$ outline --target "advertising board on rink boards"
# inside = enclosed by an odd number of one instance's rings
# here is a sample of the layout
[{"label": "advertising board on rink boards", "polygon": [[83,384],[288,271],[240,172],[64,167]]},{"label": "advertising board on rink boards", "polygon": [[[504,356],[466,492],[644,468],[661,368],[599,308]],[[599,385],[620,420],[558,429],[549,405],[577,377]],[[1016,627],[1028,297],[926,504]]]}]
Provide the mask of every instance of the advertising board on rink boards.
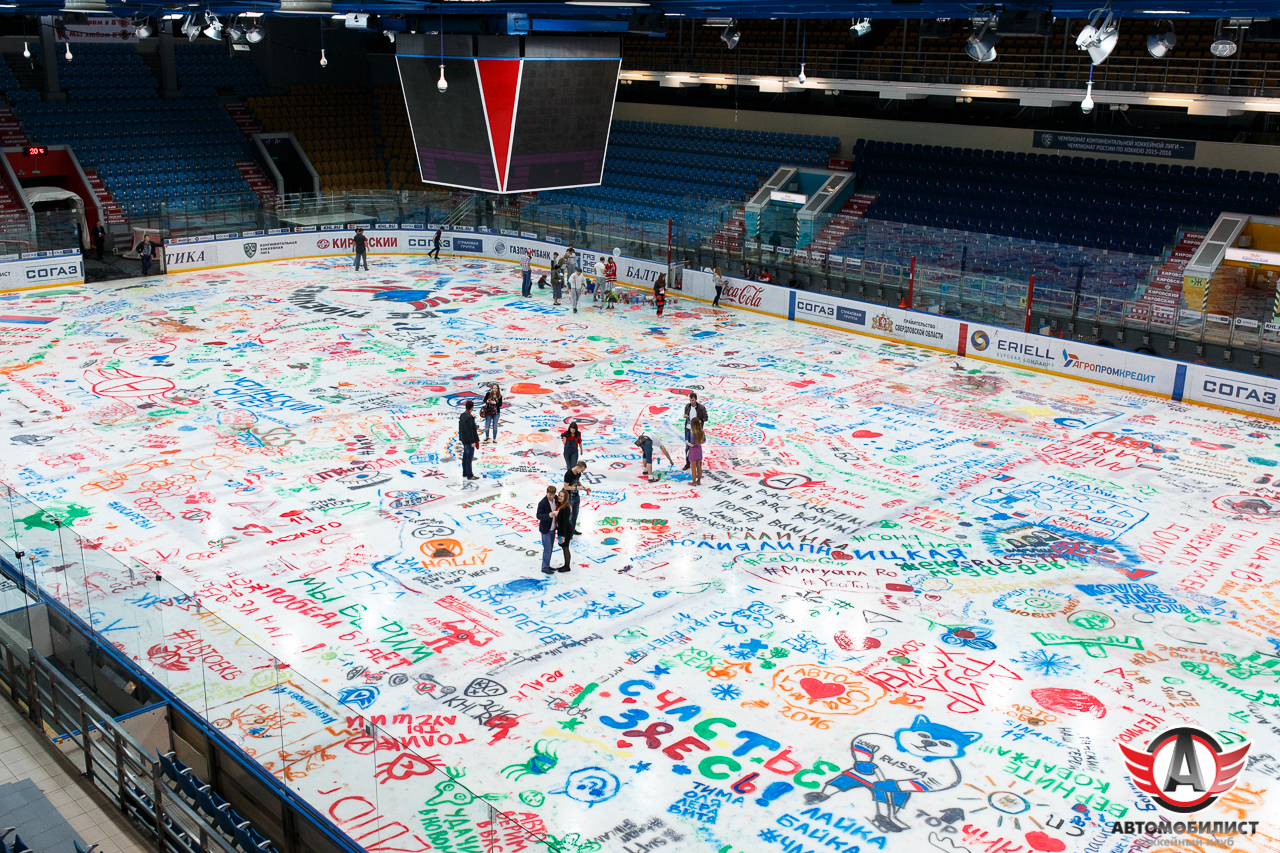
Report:
[{"label": "advertising board on rink boards", "polygon": [[58,285],[85,283],[80,251],[73,249],[66,250],[0,256],[0,292],[28,290]]},{"label": "advertising board on rink boards", "polygon": [[[1163,396],[1280,418],[1280,380],[1273,380],[1121,350],[870,303],[728,277],[719,303],[779,318],[854,331],[949,352]],[[181,272],[265,261],[312,257],[352,256],[354,230],[314,230],[231,236],[166,243],[167,272]],[[568,244],[498,234],[446,231],[441,242],[442,258],[477,258],[517,263],[531,249],[533,267],[546,269]],[[365,229],[371,259],[380,254],[419,255],[430,251],[434,230],[421,228]],[[615,254],[619,282],[648,289],[667,268],[663,263]],[[716,297],[710,272],[685,270],[681,290],[669,290],[671,296],[685,296],[709,302]],[[581,269],[590,274],[599,253],[578,248]]]}]

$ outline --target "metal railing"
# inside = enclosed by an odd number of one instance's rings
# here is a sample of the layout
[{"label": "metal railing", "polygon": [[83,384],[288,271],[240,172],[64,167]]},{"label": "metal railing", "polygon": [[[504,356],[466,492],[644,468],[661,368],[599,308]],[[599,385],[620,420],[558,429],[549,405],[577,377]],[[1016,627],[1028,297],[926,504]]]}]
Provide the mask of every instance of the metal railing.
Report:
[{"label": "metal railing", "polygon": [[[1087,55],[1073,49],[1067,54],[1018,55],[1002,54],[992,63],[976,63],[965,53],[887,49],[872,51],[842,50],[837,51],[807,50],[804,56],[807,77],[893,82],[1061,88],[1083,88],[1090,75],[1091,61]],[[1211,56],[1157,60],[1147,57],[1111,57],[1103,64],[1092,68],[1095,90],[1180,92],[1194,94],[1259,96],[1280,95],[1280,61],[1251,59],[1218,59]],[[674,46],[656,45],[629,52],[623,58],[623,70],[785,77],[795,77],[801,60],[793,52],[740,46],[735,50],[687,51]]]},{"label": "metal railing", "polygon": [[[37,628],[28,607],[56,601],[60,617],[71,616],[82,634],[100,642],[91,626],[114,620],[130,622],[130,627],[113,629],[111,644],[140,672],[206,721],[237,712],[227,704],[224,688],[234,685],[253,690],[255,707],[269,707],[273,716],[283,720],[290,693],[305,697],[315,714],[299,714],[322,731],[331,724],[368,737],[373,748],[343,766],[347,794],[378,802],[379,766],[408,752],[467,795],[448,804],[475,824],[492,828],[482,847],[488,853],[500,853],[503,835],[516,835],[530,847],[542,844],[555,853],[555,840],[494,806],[488,797],[460,781],[467,768],[450,768],[399,743],[384,728],[300,674],[296,669],[206,608],[204,600],[225,604],[226,595],[206,589],[191,595],[162,579],[156,569],[130,568],[70,529],[71,520],[44,508],[0,482],[0,580],[12,580],[0,590],[0,690],[62,749],[91,782],[108,794],[132,821],[151,834],[160,853],[261,853],[230,844],[163,782],[164,768],[50,661],[35,651]],[[290,746],[282,725],[255,735],[256,758],[281,787],[304,801],[315,789],[287,771]],[[169,667],[167,646],[181,642],[214,644],[236,674],[228,679],[226,669],[216,684],[206,683],[201,672],[185,677],[186,667]],[[123,599],[140,594],[172,606],[141,609]],[[25,624],[16,628],[5,615],[25,613]],[[15,633],[29,646],[24,650],[12,645]],[[279,850],[288,849],[279,838],[271,838]]]},{"label": "metal railing", "polygon": [[79,776],[107,796],[132,823],[151,839],[160,853],[239,853],[164,782],[160,761],[148,752],[106,712],[78,689],[57,667],[33,649],[17,650],[0,638],[0,693],[24,714],[38,732],[50,738],[64,759],[78,771]]}]

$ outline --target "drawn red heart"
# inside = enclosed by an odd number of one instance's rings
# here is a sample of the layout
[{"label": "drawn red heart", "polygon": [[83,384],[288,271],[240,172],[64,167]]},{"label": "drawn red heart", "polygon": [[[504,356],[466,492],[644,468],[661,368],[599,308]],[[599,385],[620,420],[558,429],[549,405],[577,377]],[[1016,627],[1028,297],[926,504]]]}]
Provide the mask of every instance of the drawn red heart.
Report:
[{"label": "drawn red heart", "polygon": [[642,509],[646,509],[653,510],[660,509],[660,505],[649,503],[643,503],[641,506]]},{"label": "drawn red heart", "polygon": [[1046,853],[1061,853],[1066,847],[1065,843],[1058,839],[1052,837],[1041,831],[1027,832],[1025,836],[1029,846],[1034,850]]},{"label": "drawn red heart", "polygon": [[650,406],[649,409],[650,413],[656,415],[660,414],[669,410],[671,407],[663,406]]},{"label": "drawn red heart", "polygon": [[536,383],[516,383],[511,388],[511,392],[517,394],[545,394],[552,393],[551,389],[544,388]]},{"label": "drawn red heart", "polygon": [[841,561],[847,561],[853,559],[853,555],[838,550],[831,553],[834,560]]},{"label": "drawn red heart", "polygon": [[625,740],[619,739],[615,744],[620,748],[626,748],[632,746],[631,742]]},{"label": "drawn red heart", "polygon": [[845,685],[838,683],[826,683],[814,678],[807,677],[800,680],[799,685],[814,700],[831,698],[842,695],[845,691]]},{"label": "drawn red heart", "polygon": [[856,430],[851,435],[852,438],[871,438],[882,437],[881,433],[864,430]]}]

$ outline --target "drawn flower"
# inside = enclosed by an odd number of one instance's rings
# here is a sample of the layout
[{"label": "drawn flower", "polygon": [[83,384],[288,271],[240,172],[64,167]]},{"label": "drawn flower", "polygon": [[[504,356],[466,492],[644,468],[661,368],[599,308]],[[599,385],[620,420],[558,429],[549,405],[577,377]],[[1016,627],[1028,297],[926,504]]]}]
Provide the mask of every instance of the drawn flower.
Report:
[{"label": "drawn flower", "polygon": [[991,629],[973,626],[957,626],[948,629],[941,639],[945,643],[949,645],[958,646],[979,650],[991,650],[996,648],[996,644],[988,639],[992,633]]}]

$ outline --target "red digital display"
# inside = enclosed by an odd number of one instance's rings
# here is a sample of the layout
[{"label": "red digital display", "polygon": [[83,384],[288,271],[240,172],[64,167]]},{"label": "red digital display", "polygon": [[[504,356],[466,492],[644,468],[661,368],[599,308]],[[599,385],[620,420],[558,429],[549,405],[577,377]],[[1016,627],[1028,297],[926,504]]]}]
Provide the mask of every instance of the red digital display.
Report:
[{"label": "red digital display", "polygon": [[28,156],[38,156],[47,154],[47,148],[43,146],[30,146],[25,149]]}]

